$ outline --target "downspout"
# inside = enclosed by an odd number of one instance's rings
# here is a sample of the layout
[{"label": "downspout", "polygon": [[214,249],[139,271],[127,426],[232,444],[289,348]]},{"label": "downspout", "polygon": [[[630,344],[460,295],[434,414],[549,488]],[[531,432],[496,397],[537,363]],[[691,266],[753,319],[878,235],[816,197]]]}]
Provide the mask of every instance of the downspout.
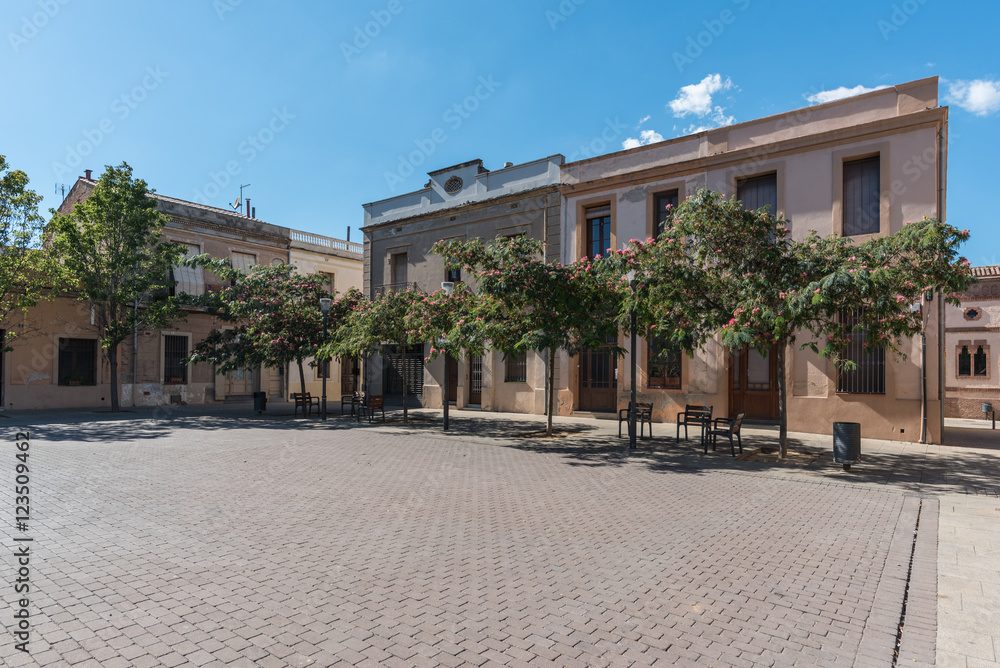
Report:
[{"label": "downspout", "polygon": [[[543,415],[548,415],[549,411],[549,393],[552,392],[548,382],[549,376],[549,356],[546,351],[543,351],[543,370],[544,376],[543,385],[544,389],[543,396],[544,406],[543,411]],[[547,231],[547,213],[548,207],[547,194],[543,198],[543,263],[547,263],[547,252],[548,254],[547,243],[548,238]]]},{"label": "downspout", "polygon": [[[942,295],[939,293],[937,306],[938,326],[938,343],[937,347],[938,365],[938,387],[940,443],[944,445],[944,389],[945,367],[944,358],[945,348],[944,333],[944,312]],[[946,182],[947,175],[946,164],[947,132],[947,120],[945,120],[939,130],[938,137],[938,163],[939,167],[937,201],[937,218],[944,223],[945,212]]]}]

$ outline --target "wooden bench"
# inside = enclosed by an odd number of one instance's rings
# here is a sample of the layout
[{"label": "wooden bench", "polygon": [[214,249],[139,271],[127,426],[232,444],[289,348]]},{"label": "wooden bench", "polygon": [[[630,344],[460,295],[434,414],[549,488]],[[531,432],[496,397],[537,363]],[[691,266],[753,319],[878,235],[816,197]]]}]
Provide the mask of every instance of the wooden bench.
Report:
[{"label": "wooden bench", "polygon": [[358,405],[358,421],[360,421],[363,414],[367,414],[369,423],[373,422],[374,411],[380,411],[382,415],[382,421],[385,422],[384,399],[384,395],[373,395],[368,397],[366,401],[364,401]]},{"label": "wooden bench", "polygon": [[[649,424],[650,430],[650,437],[652,437],[652,424],[651,419],[653,403],[644,403],[636,402],[637,420],[640,427],[640,437],[644,437],[644,428],[645,424]],[[619,432],[619,438],[622,438],[622,423],[626,421],[630,421],[630,411],[629,406],[618,410]]]},{"label": "wooden bench", "polygon": [[341,415],[343,415],[345,405],[350,405],[351,409],[351,415],[355,415],[355,408],[364,402],[364,392],[358,391],[351,394],[344,394],[341,398]]},{"label": "wooden bench", "polygon": [[293,417],[297,417],[298,411],[301,407],[305,416],[310,415],[312,408],[315,407],[319,409],[319,397],[312,397],[310,393],[306,393],[292,393],[291,397],[294,403],[294,408]]},{"label": "wooden bench", "polygon": [[682,425],[685,431],[685,440],[689,440],[688,431],[688,426],[693,425],[701,427],[702,441],[705,442],[705,433],[711,424],[712,406],[696,405],[686,405],[685,410],[677,415],[677,428],[676,439],[679,443],[679,433]]},{"label": "wooden bench", "polygon": [[[742,454],[742,445],[740,431],[746,413],[740,413],[734,418],[716,418],[713,422],[713,426],[709,431],[713,452],[715,449],[718,436],[724,436],[728,437],[731,447],[732,456],[736,457],[736,452],[733,439],[734,434],[736,436],[739,447],[740,454]],[[705,439],[705,452],[707,455],[708,449],[708,439]]]}]

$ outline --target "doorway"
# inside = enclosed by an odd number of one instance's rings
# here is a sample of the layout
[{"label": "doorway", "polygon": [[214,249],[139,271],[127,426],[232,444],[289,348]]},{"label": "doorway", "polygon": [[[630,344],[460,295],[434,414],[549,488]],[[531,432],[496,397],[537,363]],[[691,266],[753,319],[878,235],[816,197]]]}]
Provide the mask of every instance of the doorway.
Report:
[{"label": "doorway", "polygon": [[741,412],[748,418],[767,420],[775,420],[779,418],[779,409],[777,379],[777,349],[773,345],[769,352],[763,356],[757,349],[745,348],[732,352],[730,357],[729,378],[729,412],[731,418]]},{"label": "doorway", "polygon": [[360,364],[358,358],[349,358],[341,360],[340,366],[341,372],[341,392],[342,396],[351,395],[359,390]]},{"label": "doorway", "polygon": [[469,404],[474,405],[481,405],[482,395],[483,359],[481,355],[471,355],[469,359],[470,369],[470,379]]},{"label": "doorway", "polygon": [[448,388],[448,399],[449,404],[457,402],[458,372],[458,363],[457,359],[446,353],[446,368]]},{"label": "doorway", "polygon": [[231,370],[227,373],[226,396],[232,397],[237,396],[250,396],[255,390],[254,381],[255,375],[253,369],[244,368]]},{"label": "doorway", "polygon": [[608,348],[603,347],[598,349],[584,349],[580,355],[580,377],[579,410],[591,412],[615,412],[617,408],[617,369],[616,358]]}]

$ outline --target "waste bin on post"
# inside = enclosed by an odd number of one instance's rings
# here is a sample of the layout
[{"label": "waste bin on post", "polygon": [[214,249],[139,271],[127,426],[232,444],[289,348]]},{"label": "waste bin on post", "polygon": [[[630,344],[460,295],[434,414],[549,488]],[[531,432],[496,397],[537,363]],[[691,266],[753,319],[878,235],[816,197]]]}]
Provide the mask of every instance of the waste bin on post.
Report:
[{"label": "waste bin on post", "polygon": [[850,471],[851,465],[860,461],[861,443],[861,423],[849,422],[835,422],[833,426],[834,448],[834,458],[836,463],[842,463],[844,471]]},{"label": "waste bin on post", "polygon": [[258,414],[262,414],[266,409],[266,404],[267,400],[265,392],[254,392],[253,395],[254,407],[254,411]]}]

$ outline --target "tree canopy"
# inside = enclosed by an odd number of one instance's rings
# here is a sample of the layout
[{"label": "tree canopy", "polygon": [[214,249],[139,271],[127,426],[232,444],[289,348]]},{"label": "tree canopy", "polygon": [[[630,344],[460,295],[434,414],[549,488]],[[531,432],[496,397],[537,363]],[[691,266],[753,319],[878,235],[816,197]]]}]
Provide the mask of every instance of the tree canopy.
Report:
[{"label": "tree canopy", "polygon": [[[5,157],[0,154],[0,323],[6,321],[13,312],[25,309],[36,304],[53,281],[58,268],[53,256],[42,250],[44,223],[37,209],[42,197],[28,187],[29,179],[23,171],[10,169]],[[6,327],[3,331],[5,335],[0,341],[0,353],[9,351],[8,341],[11,335]]]},{"label": "tree canopy", "polygon": [[99,340],[111,369],[111,407],[114,412],[119,409],[118,349],[120,344],[138,327],[160,328],[183,315],[176,300],[169,295],[169,271],[186,252],[182,246],[166,242],[161,232],[169,218],[157,210],[157,202],[145,180],[134,178],[132,169],[126,162],[116,167],[108,166],[87,199],[74,205],[72,212],[66,215],[55,212],[49,224],[54,255],[62,261],[67,289],[79,295],[91,307],[99,334]]}]

